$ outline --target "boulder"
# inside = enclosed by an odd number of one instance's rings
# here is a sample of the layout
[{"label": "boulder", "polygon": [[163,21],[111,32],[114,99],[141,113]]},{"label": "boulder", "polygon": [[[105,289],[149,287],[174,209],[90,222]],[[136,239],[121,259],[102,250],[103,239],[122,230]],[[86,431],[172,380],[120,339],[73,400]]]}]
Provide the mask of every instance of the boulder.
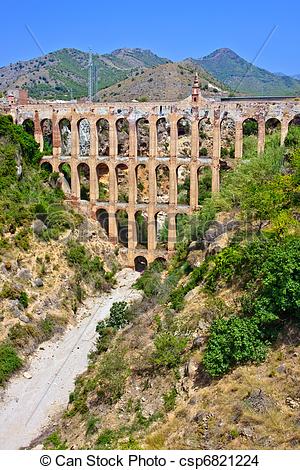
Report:
[{"label": "boulder", "polygon": [[205,240],[204,239],[200,240],[192,241],[189,246],[188,249],[189,252],[193,251],[197,251],[204,250],[208,247],[208,242]]},{"label": "boulder", "polygon": [[44,283],[42,279],[41,278],[37,278],[34,280],[34,284],[36,288],[37,287],[39,288],[44,286]]},{"label": "boulder", "polygon": [[30,270],[29,270],[25,268],[22,269],[18,271],[20,272],[17,273],[17,277],[22,280],[30,280],[32,278],[32,274],[31,274]]},{"label": "boulder", "polygon": [[20,321],[21,321],[27,324],[28,323],[30,322],[29,318],[27,316],[23,315],[22,315],[19,317]]},{"label": "boulder", "polygon": [[31,379],[32,377],[32,375],[28,372],[24,372],[23,375],[23,377],[27,379]]},{"label": "boulder", "polygon": [[193,341],[192,345],[192,349],[197,349],[201,347],[202,345],[203,347],[204,342],[204,338],[200,336],[196,337]]},{"label": "boulder", "polygon": [[222,234],[224,233],[224,229],[225,229],[223,224],[219,222],[214,222],[212,226],[205,232],[204,237],[205,240],[210,243],[212,242]]},{"label": "boulder", "polygon": [[42,232],[47,229],[47,227],[40,219],[36,219],[35,221],[34,219],[32,226],[33,232],[37,235],[41,235]]}]

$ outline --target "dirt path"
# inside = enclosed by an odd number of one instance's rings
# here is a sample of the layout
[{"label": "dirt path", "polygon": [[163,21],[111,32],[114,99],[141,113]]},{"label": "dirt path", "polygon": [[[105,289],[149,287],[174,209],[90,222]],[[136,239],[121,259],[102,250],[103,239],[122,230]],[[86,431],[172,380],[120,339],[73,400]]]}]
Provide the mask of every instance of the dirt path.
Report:
[{"label": "dirt path", "polygon": [[54,415],[68,403],[69,393],[73,390],[75,377],[87,368],[88,360],[88,354],[94,343],[96,335],[95,330],[96,324],[108,314],[113,302],[131,299],[136,293],[131,287],[139,274],[129,269],[124,269],[117,276],[118,281],[117,288],[97,299],[88,299],[85,307],[89,313],[77,326],[71,328],[56,342],[50,341],[42,345],[43,349],[39,349],[32,358],[28,371],[32,376],[31,380],[24,378],[23,373],[10,381],[4,393],[3,399],[0,403],[0,449],[18,449],[29,445],[32,440],[38,436]]}]

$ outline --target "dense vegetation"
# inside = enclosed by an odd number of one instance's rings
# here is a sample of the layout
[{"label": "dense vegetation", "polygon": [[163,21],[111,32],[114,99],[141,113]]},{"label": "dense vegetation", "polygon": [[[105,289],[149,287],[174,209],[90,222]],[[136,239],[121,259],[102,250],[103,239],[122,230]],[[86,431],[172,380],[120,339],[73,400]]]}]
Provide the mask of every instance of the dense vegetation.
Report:
[{"label": "dense vegetation", "polygon": [[[172,262],[166,279],[162,280],[161,271],[153,264],[136,283],[136,287],[144,290],[146,296],[156,296],[159,301],[178,311],[184,307],[186,294],[198,286],[217,297],[222,288],[235,287],[241,292],[235,312],[223,311],[212,323],[203,361],[204,368],[213,377],[219,377],[236,365],[248,362],[259,362],[265,359],[270,344],[275,341],[282,329],[290,322],[298,322],[300,317],[300,270],[299,266],[300,246],[299,234],[300,172],[300,129],[292,126],[286,140],[286,146],[282,148],[278,146],[278,138],[276,134],[268,137],[266,150],[263,156],[256,156],[256,141],[251,133],[245,139],[247,147],[247,159],[234,170],[223,177],[221,193],[215,197],[204,201],[202,211],[182,220],[181,230],[181,241],[177,247],[177,252]],[[190,242],[194,240],[204,244],[207,229],[214,226],[212,222],[219,211],[238,213],[239,227],[229,246],[217,254],[206,257],[200,267],[192,268],[187,261],[187,249]],[[180,282],[184,275],[188,275],[187,280]]]}]

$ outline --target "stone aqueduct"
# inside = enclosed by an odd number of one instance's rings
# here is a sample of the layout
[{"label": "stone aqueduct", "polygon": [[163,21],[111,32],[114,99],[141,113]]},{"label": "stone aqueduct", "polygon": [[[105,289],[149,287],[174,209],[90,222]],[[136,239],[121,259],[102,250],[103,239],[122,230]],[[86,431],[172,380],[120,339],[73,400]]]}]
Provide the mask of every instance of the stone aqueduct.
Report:
[{"label": "stone aqueduct", "polygon": [[[211,187],[213,192],[217,192],[219,188],[221,145],[221,131],[223,120],[231,120],[233,132],[234,159],[242,159],[243,147],[243,122],[249,118],[258,122],[258,153],[264,151],[266,132],[266,121],[277,120],[281,128],[281,145],[284,142],[290,123],[300,116],[300,101],[292,98],[257,98],[211,99],[202,97],[196,79],[191,97],[179,102],[116,103],[112,104],[92,103],[61,103],[57,102],[10,106],[5,112],[11,114],[16,123],[21,124],[28,119],[34,122],[34,135],[42,151],[44,146],[42,123],[46,120],[51,121],[51,131],[52,155],[44,156],[41,164],[50,164],[52,171],[59,172],[63,163],[70,165],[70,185],[69,198],[91,216],[104,224],[110,240],[116,244],[119,239],[117,215],[119,210],[126,211],[128,219],[128,266],[134,266],[139,256],[150,262],[158,258],[166,258],[174,249],[176,242],[176,217],[180,214],[188,214],[198,209],[199,171],[207,167],[211,169]],[[189,170],[189,202],[177,203],[178,168],[183,165]],[[149,184],[147,202],[137,202],[137,170],[141,164],[147,171]],[[158,169],[162,165],[168,169],[168,201],[161,200],[157,197]],[[168,231],[167,244],[163,249],[159,246],[157,236],[157,215],[160,211],[166,214]],[[137,212],[147,214],[147,245],[142,247],[138,245],[136,218]],[[212,145],[205,155],[201,155],[201,133],[199,127],[204,120],[210,124]],[[86,164],[89,172],[89,201],[81,199],[79,168],[81,164]],[[118,197],[118,172],[119,168],[127,170],[128,184],[128,199],[120,201]],[[99,170],[107,175],[108,193],[107,201],[99,201]],[[80,123],[84,121],[88,126],[89,144],[83,153],[80,144]],[[138,124],[142,121],[148,134],[148,144],[141,149],[138,143]],[[167,125],[167,144],[164,151],[158,141],[158,125],[163,122]],[[64,149],[61,122],[69,123],[70,147]],[[120,123],[127,125],[128,144],[126,148],[119,140]],[[180,126],[181,122],[188,123],[189,131],[186,135],[183,152],[180,142],[182,131]],[[108,141],[105,151],[101,146],[101,129],[106,131]],[[103,125],[99,132],[98,124],[100,120]]]}]

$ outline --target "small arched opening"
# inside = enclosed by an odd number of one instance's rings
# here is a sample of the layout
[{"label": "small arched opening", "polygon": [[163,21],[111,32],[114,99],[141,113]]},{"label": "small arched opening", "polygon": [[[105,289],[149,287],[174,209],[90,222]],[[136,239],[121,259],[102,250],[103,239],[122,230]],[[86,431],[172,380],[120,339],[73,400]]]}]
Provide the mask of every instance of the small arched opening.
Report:
[{"label": "small arched opening", "polygon": [[128,166],[125,164],[118,164],[116,167],[116,171],[117,193],[117,198],[118,202],[126,202],[127,204],[129,197],[129,189],[128,170]]},{"label": "small arched opening", "polygon": [[77,169],[78,173],[78,177],[80,188],[80,199],[83,200],[89,201],[90,197],[90,171],[89,167],[86,163],[82,163],[78,165]]},{"label": "small arched opening", "polygon": [[177,126],[178,145],[177,152],[178,156],[183,157],[190,157],[191,155],[191,123],[189,119],[185,118],[178,119]]},{"label": "small arched opening", "polygon": [[123,245],[127,247],[128,245],[128,215],[126,211],[121,209],[116,212],[116,218],[118,234],[118,242]]},{"label": "small arched opening", "polygon": [[157,199],[157,203],[162,204],[169,204],[169,169],[167,165],[158,165],[156,169],[156,177]]},{"label": "small arched opening", "polygon": [[107,165],[103,163],[99,164],[98,163],[96,170],[97,174],[98,186],[98,198],[97,196],[98,201],[102,201],[107,202],[109,201],[109,169]]},{"label": "small arched opening", "polygon": [[90,125],[89,121],[85,118],[79,120],[77,125],[78,127],[78,133],[79,151],[79,155],[82,157],[86,157],[90,155],[90,146],[91,134]]},{"label": "small arched opening", "polygon": [[33,120],[28,118],[23,121],[22,126],[25,132],[26,132],[32,136],[34,136],[35,126],[34,127],[34,122]]},{"label": "small arched opening", "polygon": [[138,272],[144,272],[147,268],[148,263],[147,262],[146,258],[142,256],[137,256],[134,261],[135,266],[135,270]]},{"label": "small arched opening", "polygon": [[53,168],[51,164],[48,162],[43,162],[41,165],[41,169],[45,172],[49,174],[53,172]]},{"label": "small arched opening", "polygon": [[108,236],[109,232],[109,217],[108,212],[104,209],[100,209],[96,212],[96,216],[97,220],[102,228],[106,233]]},{"label": "small arched opening", "polygon": [[98,120],[96,126],[97,130],[98,142],[98,155],[101,156],[109,156],[109,124],[108,120],[102,118]]},{"label": "small arched opening", "polygon": [[189,205],[190,203],[190,170],[188,166],[189,165],[181,165],[177,167],[177,203],[180,205]]},{"label": "small arched opening", "polygon": [[52,124],[52,120],[50,119],[43,119],[41,122],[41,127],[43,139],[43,149],[44,153],[48,155],[52,155],[53,149],[53,145]]},{"label": "small arched opening", "polygon": [[149,180],[148,169],[145,164],[141,164],[136,167],[136,176],[137,198],[137,203],[148,203],[149,201]]},{"label": "small arched opening", "polygon": [[136,125],[137,129],[137,155],[141,157],[149,157],[150,139],[150,127],[149,122],[146,118],[142,118],[137,121]]},{"label": "small arched opening", "polygon": [[211,197],[212,189],[212,171],[210,167],[206,166],[202,166],[197,169],[198,186],[198,204],[201,205],[203,204],[204,200]]},{"label": "small arched opening", "polygon": [[159,118],[156,125],[157,133],[157,151],[158,157],[169,157],[170,155],[170,125],[168,121],[164,118]]},{"label": "small arched opening", "polygon": [[124,118],[121,118],[117,120],[116,125],[117,134],[118,152],[118,156],[124,157],[128,157],[129,153],[129,124],[128,120]]},{"label": "small arched opening", "polygon": [[156,240],[156,244],[157,248],[165,249],[167,248],[168,240],[168,215],[165,211],[160,211],[156,213],[155,218],[155,226]]},{"label": "small arched opening", "polygon": [[204,158],[210,156],[211,158],[213,151],[213,127],[210,118],[207,117],[200,119],[198,128],[199,132],[199,158],[203,157]]},{"label": "small arched opening", "polygon": [[243,121],[243,158],[248,159],[246,158],[251,158],[253,156],[257,155],[258,135],[258,123],[256,119],[252,118],[249,118]]},{"label": "small arched opening", "polygon": [[67,163],[61,163],[59,166],[59,171],[63,176],[64,180],[63,185],[63,191],[66,192],[70,192],[71,190],[71,168],[69,164]]},{"label": "small arched opening", "polygon": [[60,132],[61,150],[61,155],[64,156],[71,156],[71,124],[69,120],[65,118],[64,118],[60,120],[59,125]]},{"label": "small arched opening", "polygon": [[227,116],[222,119],[221,124],[220,130],[221,140],[221,158],[227,160],[225,159],[231,158],[231,159],[235,157],[235,121]]},{"label": "small arched opening", "polygon": [[137,211],[135,214],[136,234],[137,246],[141,248],[142,247],[144,248],[148,246],[148,216],[146,212],[142,211]]}]

